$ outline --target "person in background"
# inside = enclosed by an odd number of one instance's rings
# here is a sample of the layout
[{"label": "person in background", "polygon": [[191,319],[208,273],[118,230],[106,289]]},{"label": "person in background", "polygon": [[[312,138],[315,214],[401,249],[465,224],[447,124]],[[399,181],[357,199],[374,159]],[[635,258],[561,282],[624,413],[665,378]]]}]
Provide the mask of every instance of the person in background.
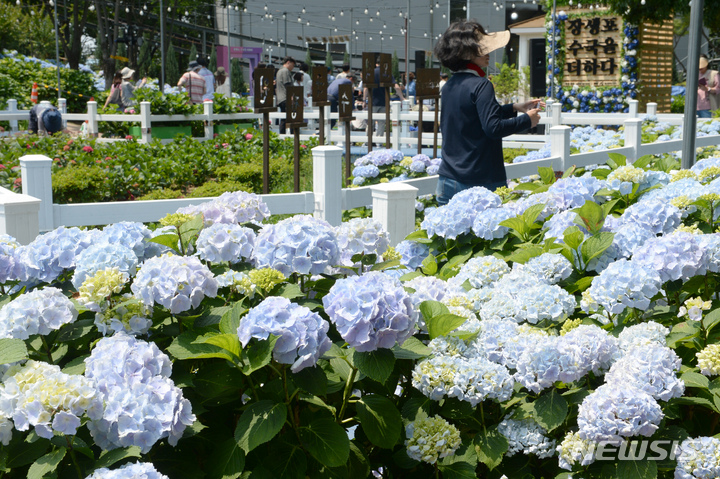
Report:
[{"label": "person in background", "polygon": [[440,74],[439,90],[442,91],[442,89],[448,80],[448,74],[443,72],[443,73]]},{"label": "person in background", "polygon": [[708,69],[709,63],[708,58],[705,54],[701,54],[699,63],[698,97],[697,102],[697,116],[700,118],[712,118],[712,112],[718,109],[718,98],[720,91],[720,86],[717,71]]},{"label": "person in background", "polygon": [[136,89],[144,86],[146,82],[146,78],[143,78],[139,83],[135,85],[131,82],[135,71],[127,67],[125,67],[120,71],[122,80],[121,85],[121,100],[124,109],[134,105],[134,93]]},{"label": "person in background", "polygon": [[309,65],[303,62],[301,62],[299,66],[303,76],[302,81],[302,85],[304,90],[305,102],[306,106],[310,104],[310,99],[312,95],[312,81],[311,76],[309,73]]},{"label": "person in background", "polygon": [[29,132],[38,135],[52,135],[63,130],[62,116],[56,107],[49,105],[46,103],[40,103],[40,104],[33,106],[29,113]]},{"label": "person in background", "polygon": [[230,81],[227,77],[226,70],[222,67],[218,67],[215,73],[215,92],[228,97],[232,96]]},{"label": "person in background", "polygon": [[502,138],[528,129],[537,125],[540,119],[538,106],[544,106],[543,102],[536,99],[523,103],[500,106],[496,99],[493,84],[487,80],[485,70],[489,63],[489,53],[505,46],[510,38],[510,31],[487,34],[482,26],[475,20],[463,20],[451,24],[435,46],[434,51],[443,66],[453,71],[453,76],[444,86],[442,92],[441,127],[443,133],[442,156],[436,193],[438,204],[445,205],[458,192],[477,186],[482,186],[492,191],[508,184],[503,159]]},{"label": "person in background", "polygon": [[198,73],[205,81],[205,92],[202,97],[203,101],[206,100],[212,100],[214,93],[215,77],[213,73],[207,68],[208,64],[208,59],[203,55],[198,55],[197,62],[200,66]]},{"label": "person in background", "polygon": [[416,95],[416,87],[415,74],[411,71],[408,76],[409,76],[409,82],[407,83],[406,92],[406,96],[411,97],[409,96],[415,97]]},{"label": "person in background", "polygon": [[346,78],[350,73],[350,65],[348,64],[343,64],[341,68],[342,72],[337,75],[336,79],[341,78]]},{"label": "person in background", "polygon": [[[276,76],[276,84],[275,89],[277,105],[281,112],[285,112],[287,107],[286,103],[287,97],[287,86],[292,86],[293,82],[292,70],[295,68],[296,62],[293,57],[287,56],[282,60],[283,64],[282,68],[279,69]],[[286,134],[285,120],[283,117],[280,121],[279,130],[280,134]]]},{"label": "person in background", "polygon": [[[327,91],[328,101],[330,101],[331,111],[336,113],[338,112],[339,92],[339,86],[343,84],[348,84],[352,85],[354,78],[352,74],[349,74],[344,77],[338,76],[328,87]],[[337,120],[333,119],[331,121],[331,129],[335,126]]]},{"label": "person in background", "polygon": [[201,67],[197,61],[194,60],[189,62],[187,71],[179,80],[177,86],[185,86],[188,94],[190,103],[195,104],[203,103],[203,96],[205,93],[206,84],[204,78],[198,74]]},{"label": "person in background", "polygon": [[[384,113],[386,111],[385,96],[385,88],[377,87],[370,92],[368,88],[364,88],[363,93],[363,99],[365,104],[367,105],[368,95],[372,93],[372,101],[373,113],[378,112]],[[375,84],[379,84],[380,80],[380,70],[379,55],[376,59],[376,67],[374,73],[374,78]],[[402,89],[393,77],[392,82],[394,85],[395,91],[400,101],[404,101],[405,99],[402,93]],[[385,119],[381,120],[377,120],[377,134],[380,135],[385,133]],[[372,128],[373,125],[368,124],[368,128]]]},{"label": "person in background", "polygon": [[122,76],[119,70],[114,75],[111,86],[110,93],[108,96],[104,105],[104,108],[107,108],[109,104],[113,104],[117,105],[118,110],[123,110],[121,90]]}]

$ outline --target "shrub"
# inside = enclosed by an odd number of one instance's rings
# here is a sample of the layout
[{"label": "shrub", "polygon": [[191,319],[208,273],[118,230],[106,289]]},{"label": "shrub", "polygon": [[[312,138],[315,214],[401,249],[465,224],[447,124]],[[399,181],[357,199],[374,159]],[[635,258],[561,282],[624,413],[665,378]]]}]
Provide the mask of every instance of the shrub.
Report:
[{"label": "shrub", "polygon": [[141,201],[151,200],[172,199],[182,198],[182,193],[180,190],[167,188],[161,188],[163,189],[156,190],[136,198],[136,200]]},{"label": "shrub", "polygon": [[196,198],[220,196],[222,193],[240,191],[252,192],[252,185],[231,180],[219,181],[221,182],[210,181],[194,189],[187,194],[187,198]]},{"label": "shrub", "polygon": [[685,97],[681,95],[677,95],[672,97],[671,108],[671,113],[680,113],[680,114],[684,113],[685,105]]},{"label": "shrub", "polygon": [[60,204],[64,203],[79,202],[96,202],[104,199],[103,190],[97,186],[102,184],[106,178],[105,172],[102,168],[93,166],[80,166],[74,166],[64,167],[55,171],[52,176],[53,201]]}]

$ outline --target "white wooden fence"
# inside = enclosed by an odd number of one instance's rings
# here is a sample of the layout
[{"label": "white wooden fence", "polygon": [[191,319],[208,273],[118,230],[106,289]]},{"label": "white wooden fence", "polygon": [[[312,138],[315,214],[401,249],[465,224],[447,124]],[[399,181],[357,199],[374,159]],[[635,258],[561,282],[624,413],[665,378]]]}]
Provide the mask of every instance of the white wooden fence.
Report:
[{"label": "white wooden fence", "polygon": [[[415,197],[434,193],[437,182],[437,176],[356,188],[342,188],[342,149],[333,145],[313,148],[313,192],[262,195],[272,214],[312,214],[334,225],[340,224],[343,210],[372,205],[374,218],[378,219],[390,233],[394,245],[414,230]],[[21,158],[23,195],[0,190],[0,232],[15,236],[21,243],[28,244],[39,232],[51,230],[59,226],[77,226],[102,225],[122,221],[154,222],[181,207],[212,200],[207,198],[60,205],[53,203],[51,183],[51,159],[41,155],[29,155]],[[516,164],[505,164],[507,178],[514,179],[536,174],[539,167],[550,167],[557,171],[563,171],[572,166],[584,167],[593,164],[605,164],[609,152],[622,154],[632,161],[644,155],[667,153],[682,150],[682,140],[676,140],[643,144],[641,138],[641,118],[630,118],[622,122],[625,129],[625,145],[621,148],[570,155],[570,126],[557,126],[550,128],[551,154],[549,158]],[[696,138],[696,146],[703,147],[720,144],[720,134]]]},{"label": "white wooden fence", "polygon": [[[219,121],[253,121],[263,118],[260,114],[252,113],[218,114],[213,113],[213,102],[205,102],[203,114],[192,115],[152,115],[149,102],[141,102],[138,114],[98,114],[98,104],[93,101],[87,102],[87,113],[67,113],[65,99],[60,99],[58,108],[63,114],[64,121],[87,122],[87,133],[92,136],[97,136],[99,122],[139,122],[141,126],[141,141],[146,142],[151,140],[152,123],[171,122],[204,121],[204,135],[201,139],[205,140],[213,138],[213,123]],[[550,103],[540,122],[549,131],[553,126],[568,125],[621,125],[625,120],[639,117],[637,100],[629,100],[629,113],[573,113],[561,112],[561,103]],[[410,110],[410,101],[399,102],[391,102],[390,116],[393,127],[391,133],[391,145],[393,149],[417,148],[417,132],[410,132],[410,125],[418,120],[418,112]],[[548,138],[543,135],[513,135],[503,140],[503,147],[537,149],[541,148]],[[29,110],[17,110],[17,101],[8,100],[8,111],[0,111],[0,121],[11,121],[11,133],[18,132],[18,120],[28,120]],[[328,144],[344,144],[345,138],[342,122],[337,130],[331,130],[329,119],[338,119],[338,113],[331,113],[329,107],[325,107],[325,137]],[[301,139],[305,140],[316,136],[315,129],[320,115],[318,107],[305,107],[304,118],[310,121],[309,128],[301,130]],[[682,125],[683,114],[657,114],[657,105],[651,102],[647,107],[647,115],[657,115],[660,121],[665,121],[673,125]],[[351,136],[351,143],[367,143],[367,134],[363,131],[352,131]],[[421,140],[424,146],[431,146],[433,142],[433,133],[423,132]],[[354,116],[360,119],[368,119],[367,111],[355,111]],[[286,113],[276,112],[270,114],[271,120],[284,118]],[[385,143],[385,134],[373,137],[374,143]],[[433,120],[433,112],[424,112],[424,121]],[[384,113],[373,113],[373,120],[384,119]],[[120,141],[113,139],[102,139],[99,141]],[[442,143],[442,135],[439,134],[438,144]]]}]

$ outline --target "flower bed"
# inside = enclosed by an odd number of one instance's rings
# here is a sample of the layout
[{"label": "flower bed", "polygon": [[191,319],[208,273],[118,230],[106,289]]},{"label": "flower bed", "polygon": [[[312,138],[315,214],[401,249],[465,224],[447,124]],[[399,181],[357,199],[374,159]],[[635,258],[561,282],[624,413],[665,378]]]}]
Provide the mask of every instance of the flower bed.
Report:
[{"label": "flower bed", "polygon": [[265,224],[270,212],[257,196],[239,192],[169,215],[154,232],[139,224],[121,223],[94,230],[59,228],[22,247],[3,237],[0,276],[5,294],[0,319],[4,379],[0,391],[0,437],[11,477],[56,471],[58,476],[125,477],[133,471],[149,471],[150,477],[302,477],[327,474],[332,477],[542,477],[717,477],[720,420],[718,283],[720,279],[720,158],[709,158],[682,172],[672,158],[643,157],[630,166],[616,154],[606,166],[561,180],[541,169],[539,179],[497,195],[479,187],[462,192],[443,207],[426,209],[421,228],[392,249],[387,234],[371,219],[354,219],[336,228],[306,215]]}]

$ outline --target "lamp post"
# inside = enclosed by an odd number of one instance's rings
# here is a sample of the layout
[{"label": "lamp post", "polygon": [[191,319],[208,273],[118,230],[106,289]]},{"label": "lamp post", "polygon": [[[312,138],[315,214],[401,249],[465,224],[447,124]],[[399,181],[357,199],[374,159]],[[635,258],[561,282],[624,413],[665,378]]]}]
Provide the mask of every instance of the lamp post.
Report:
[{"label": "lamp post", "polygon": [[702,17],[704,0],[693,0],[691,6],[689,33],[690,36],[688,44],[689,51],[688,60],[687,80],[686,84],[693,87],[686,88],[686,97],[683,126],[683,145],[681,163],[682,169],[688,169],[695,163],[695,140],[697,135],[696,128],[697,121],[696,116],[697,94],[697,87],[693,86],[698,84],[700,51],[702,28]]},{"label": "lamp post", "polygon": [[164,43],[164,13],[163,0],[159,0],[159,4],[160,8],[159,12],[160,28],[160,37],[161,59],[161,76],[160,81],[161,85],[160,87],[164,93],[165,77],[165,69],[166,55]]},{"label": "lamp post", "polygon": [[56,58],[57,80],[58,100],[62,97],[61,84],[60,64],[59,57],[59,36],[57,14],[57,0],[50,0],[54,8],[54,22],[55,36]]}]

